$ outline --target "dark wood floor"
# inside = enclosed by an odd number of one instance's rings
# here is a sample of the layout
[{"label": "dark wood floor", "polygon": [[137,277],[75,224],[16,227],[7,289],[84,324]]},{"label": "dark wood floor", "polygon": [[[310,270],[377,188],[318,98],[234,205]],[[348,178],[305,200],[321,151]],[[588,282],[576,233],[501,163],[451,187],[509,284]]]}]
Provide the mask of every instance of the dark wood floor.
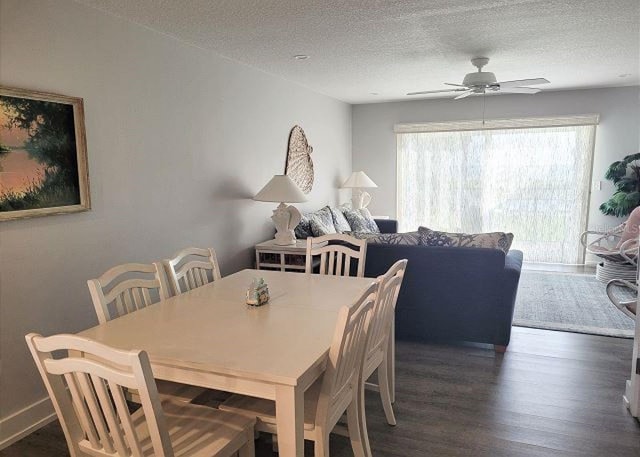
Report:
[{"label": "dark wood floor", "polygon": [[[640,424],[623,408],[621,395],[630,371],[631,340],[519,328],[515,328],[511,344],[505,356],[495,355],[493,351],[477,347],[428,345],[399,343],[397,350],[397,397],[395,407],[398,424],[395,428],[386,425],[383,412],[375,393],[367,392],[368,427],[374,456],[421,457],[471,456],[476,457],[532,457],[547,456],[640,457]],[[69,455],[57,421],[1,452],[1,457],[52,457]],[[334,436],[331,442],[332,457],[352,456],[348,438]],[[259,440],[257,457],[272,456],[270,443]],[[305,455],[313,455],[311,446]]]}]

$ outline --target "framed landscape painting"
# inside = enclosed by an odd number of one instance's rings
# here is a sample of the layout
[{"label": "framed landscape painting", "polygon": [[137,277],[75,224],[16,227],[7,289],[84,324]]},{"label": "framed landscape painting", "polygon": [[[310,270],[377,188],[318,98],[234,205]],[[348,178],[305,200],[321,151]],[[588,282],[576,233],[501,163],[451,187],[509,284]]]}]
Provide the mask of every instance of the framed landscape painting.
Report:
[{"label": "framed landscape painting", "polygon": [[0,86],[0,221],[39,216],[90,210],[90,199],[83,106],[83,99]]}]

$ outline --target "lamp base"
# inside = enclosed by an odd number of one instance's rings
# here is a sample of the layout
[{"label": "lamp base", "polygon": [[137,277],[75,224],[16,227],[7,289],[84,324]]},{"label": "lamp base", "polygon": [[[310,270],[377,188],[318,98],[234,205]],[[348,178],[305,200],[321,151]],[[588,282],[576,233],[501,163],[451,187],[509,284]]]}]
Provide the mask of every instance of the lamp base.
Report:
[{"label": "lamp base", "polygon": [[276,232],[274,244],[283,246],[288,245],[296,245],[296,239],[294,231],[290,229],[289,233]]},{"label": "lamp base", "polygon": [[371,197],[369,193],[360,189],[354,188],[352,192],[352,196],[351,203],[353,209],[362,209],[367,207],[371,200]]},{"label": "lamp base", "polygon": [[293,206],[288,206],[284,203],[280,203],[276,210],[273,211],[272,219],[276,228],[275,244],[280,245],[292,245],[296,244],[296,238],[294,230],[301,220],[301,213]]}]

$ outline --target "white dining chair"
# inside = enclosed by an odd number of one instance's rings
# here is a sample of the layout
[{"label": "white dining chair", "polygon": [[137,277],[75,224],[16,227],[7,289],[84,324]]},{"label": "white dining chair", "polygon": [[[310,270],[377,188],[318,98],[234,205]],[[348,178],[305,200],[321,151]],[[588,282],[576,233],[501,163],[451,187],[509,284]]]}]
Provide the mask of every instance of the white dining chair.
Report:
[{"label": "white dining chair", "polygon": [[[351,236],[343,234],[331,234],[318,237],[311,237],[307,239],[305,273],[312,273],[315,266],[319,266],[319,273],[323,275],[350,276],[352,269],[352,259],[356,264],[356,277],[363,277],[366,258],[366,253],[367,247],[366,240],[360,240]],[[319,256],[319,265],[317,265],[317,259]]]},{"label": "white dining chair", "polygon": [[[58,417],[72,457],[88,456],[133,457],[151,456],[160,457],[188,456],[195,457],[231,457],[238,453],[242,457],[254,457],[254,420],[248,417],[159,397],[147,354],[143,351],[123,351],[106,346],[91,340],[73,335],[57,335],[45,337],[32,333],[25,337]],[[124,395],[124,389],[136,389],[140,395],[141,407],[131,414]]]},{"label": "white dining chair", "polygon": [[[129,263],[117,266],[110,269],[97,279],[92,279],[87,281],[90,293],[96,312],[100,324],[152,305],[169,297],[168,287],[165,278],[162,263],[156,262],[152,264]],[[182,401],[190,402],[206,390],[202,388],[158,379],[157,385],[161,395],[171,396]],[[130,401],[140,402],[135,392],[128,392]]]},{"label": "white dining chair", "polygon": [[172,259],[167,259],[163,261],[172,290],[173,295],[177,295],[212,282],[221,278],[221,275],[215,251],[209,247],[208,249],[191,247],[182,250],[174,255]]},{"label": "white dining chair", "polygon": [[394,397],[393,393],[395,381],[394,376],[394,355],[392,351],[393,345],[391,339],[395,335],[393,331],[395,308],[408,261],[404,259],[393,264],[385,274],[378,277],[379,287],[369,330],[369,336],[363,366],[363,380],[367,381],[377,370],[378,385],[371,383],[366,383],[379,391],[387,422],[391,425],[396,425],[392,403]]},{"label": "white dining chair", "polygon": [[[360,431],[366,428],[366,420],[364,416],[363,396],[361,373],[367,336],[367,329],[374,303],[377,284],[372,284],[352,306],[345,306],[340,309],[324,375],[308,388],[304,395],[304,438],[314,441],[315,457],[329,457],[329,435],[340,418],[346,410],[348,422],[348,432],[354,453],[358,457],[364,457],[369,446],[361,441],[367,434]],[[276,435],[276,409],[274,401],[239,395],[233,395],[220,405],[220,409],[257,419],[255,430]]]},{"label": "white dining chair", "polygon": [[170,297],[164,274],[162,265],[157,262],[152,264],[129,263],[117,266],[110,269],[98,278],[89,280],[87,282],[98,320],[102,324],[110,320],[138,310]]}]

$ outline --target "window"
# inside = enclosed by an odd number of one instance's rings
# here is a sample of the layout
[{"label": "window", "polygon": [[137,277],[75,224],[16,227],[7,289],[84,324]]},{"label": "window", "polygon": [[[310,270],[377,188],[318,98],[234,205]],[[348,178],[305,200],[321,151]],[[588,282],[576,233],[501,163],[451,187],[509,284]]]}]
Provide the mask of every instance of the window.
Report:
[{"label": "window", "polygon": [[513,248],[523,250],[527,261],[571,264],[584,262],[584,253],[578,238],[586,226],[596,121],[596,115],[546,119],[496,120],[482,124],[476,121],[453,123],[406,124],[396,126],[398,151],[397,199],[400,228],[406,232],[424,226],[437,230],[472,233],[509,230],[515,234]]}]

